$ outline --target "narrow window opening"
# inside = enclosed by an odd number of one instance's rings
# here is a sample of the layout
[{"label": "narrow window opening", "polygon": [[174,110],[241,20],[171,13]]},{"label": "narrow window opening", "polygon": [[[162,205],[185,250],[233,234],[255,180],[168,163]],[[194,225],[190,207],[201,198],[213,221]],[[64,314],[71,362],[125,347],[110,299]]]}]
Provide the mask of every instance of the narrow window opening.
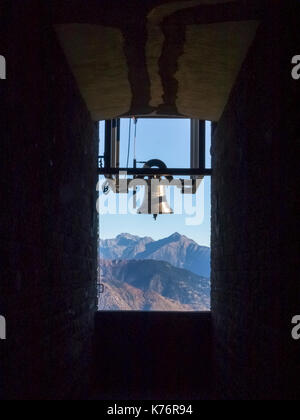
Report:
[{"label": "narrow window opening", "polygon": [[[100,170],[99,181],[99,238],[98,307],[99,311],[210,311],[210,239],[211,233],[210,220],[211,204],[210,200],[211,184],[209,173],[211,166],[210,151],[211,123],[187,119],[161,119],[147,118],[135,120],[127,118],[112,122],[100,121],[99,166]],[[116,177],[114,168],[128,169],[127,179],[131,169],[143,169],[147,162],[158,159],[163,162],[170,171],[179,171],[181,175],[173,175],[174,186],[164,188],[167,205],[174,214],[159,214],[155,220],[151,214],[138,214],[138,210],[143,208],[145,197],[145,187],[139,185],[136,192],[128,189],[128,194],[115,194],[110,181]],[[197,168],[204,174],[195,194],[183,194],[175,183],[186,181],[187,185],[199,176],[189,174],[189,170]],[[202,144],[197,144],[202,129],[205,140]],[[107,164],[111,168],[109,177],[103,175]],[[193,141],[193,129],[197,134]],[[110,141],[110,151],[108,155],[107,148]],[[123,175],[124,183],[127,176]]]}]

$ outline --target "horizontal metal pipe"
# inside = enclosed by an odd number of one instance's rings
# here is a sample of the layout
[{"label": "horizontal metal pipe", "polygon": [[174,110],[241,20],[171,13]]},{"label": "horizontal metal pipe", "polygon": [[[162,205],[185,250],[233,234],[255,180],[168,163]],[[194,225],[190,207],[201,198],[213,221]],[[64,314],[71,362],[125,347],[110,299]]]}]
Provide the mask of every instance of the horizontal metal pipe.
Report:
[{"label": "horizontal metal pipe", "polygon": [[122,172],[126,172],[127,175],[146,176],[153,176],[157,175],[162,176],[212,176],[212,169],[195,169],[173,168],[162,168],[164,169],[158,168],[108,168],[110,169],[102,168],[98,168],[98,175],[105,175],[109,176],[112,175],[118,175]]}]

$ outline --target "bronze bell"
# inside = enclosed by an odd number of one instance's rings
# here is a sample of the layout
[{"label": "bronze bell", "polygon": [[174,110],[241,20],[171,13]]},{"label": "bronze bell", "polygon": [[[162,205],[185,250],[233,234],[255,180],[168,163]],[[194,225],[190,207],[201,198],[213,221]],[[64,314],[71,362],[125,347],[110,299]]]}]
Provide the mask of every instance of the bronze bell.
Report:
[{"label": "bronze bell", "polygon": [[148,180],[148,189],[147,187],[143,202],[141,206],[136,213],[141,214],[150,214],[154,215],[154,219],[156,220],[157,216],[161,214],[174,214],[174,211],[170,207],[168,203],[165,190],[165,186],[160,183],[158,179]]}]

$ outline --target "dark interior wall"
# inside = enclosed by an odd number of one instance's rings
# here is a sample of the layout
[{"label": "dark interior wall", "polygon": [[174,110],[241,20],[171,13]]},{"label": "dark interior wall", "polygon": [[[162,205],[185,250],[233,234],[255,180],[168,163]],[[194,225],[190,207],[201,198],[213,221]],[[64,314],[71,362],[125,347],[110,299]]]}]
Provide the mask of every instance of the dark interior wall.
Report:
[{"label": "dark interior wall", "polygon": [[147,399],[158,400],[202,400],[214,398],[213,389],[212,346],[211,335],[211,313],[141,312],[98,312],[96,316],[95,341],[95,366],[94,370],[95,388],[96,393],[93,398],[139,400]]},{"label": "dark interior wall", "polygon": [[212,221],[212,308],[218,379],[220,396],[224,398],[260,399],[299,398],[299,343],[291,339],[291,318],[300,312],[299,293],[298,231],[299,199],[296,194],[299,189],[299,153],[300,119],[299,111],[300,83],[291,78],[291,58],[299,53],[300,38],[299,33],[300,12],[297,2],[283,2],[277,7],[277,1],[270,14],[262,24],[237,81],[226,109],[216,131],[213,142]]},{"label": "dark interior wall", "polygon": [[0,341],[2,369],[1,376],[3,398],[39,398],[47,399],[73,397],[85,387],[89,373],[94,315],[96,310],[97,218],[96,209],[97,125],[91,121],[52,29],[47,22],[46,1],[12,1],[2,2],[0,54],[5,55],[7,62],[7,80],[0,82],[1,176],[1,228],[0,243],[2,259],[0,289],[0,313],[7,319],[7,341]]}]

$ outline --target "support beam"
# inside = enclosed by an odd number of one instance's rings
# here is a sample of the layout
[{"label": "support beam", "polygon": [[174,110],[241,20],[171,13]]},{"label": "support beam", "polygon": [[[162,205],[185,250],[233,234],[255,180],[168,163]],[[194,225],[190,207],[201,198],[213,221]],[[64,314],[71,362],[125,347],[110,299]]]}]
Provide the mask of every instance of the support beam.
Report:
[{"label": "support beam", "polygon": [[212,176],[212,169],[194,169],[172,168],[161,169],[151,168],[111,168],[107,169],[103,168],[98,168],[98,175],[104,175],[109,176],[116,175],[120,175],[121,172],[125,172],[129,175],[144,176],[177,176]]}]

